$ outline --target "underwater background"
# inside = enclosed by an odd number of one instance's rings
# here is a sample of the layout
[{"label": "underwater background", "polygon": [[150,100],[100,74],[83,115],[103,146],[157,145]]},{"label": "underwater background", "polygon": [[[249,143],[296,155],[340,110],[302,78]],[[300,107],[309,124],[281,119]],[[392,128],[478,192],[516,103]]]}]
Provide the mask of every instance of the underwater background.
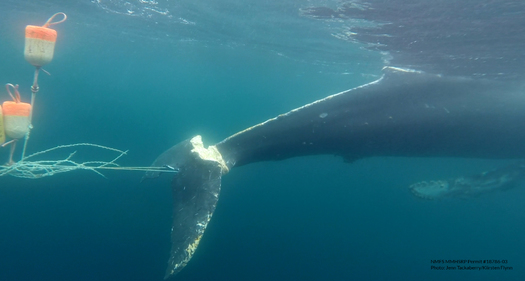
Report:
[{"label": "underwater background", "polygon": [[[19,84],[23,100],[29,102],[34,67],[23,59],[25,25],[42,25],[55,12],[68,14],[67,22],[54,26],[58,35],[53,62],[43,67],[52,75],[40,73],[28,154],[59,145],[77,143],[93,143],[130,151],[117,162],[123,166],[148,166],[161,153],[176,143],[200,134],[207,145],[211,145],[243,129],[315,100],[378,79],[385,62],[385,54],[367,49],[361,44],[340,39],[346,21],[320,21],[300,16],[300,9],[313,5],[329,6],[339,1],[208,1],[124,1],[120,0],[26,1],[4,0],[0,5],[0,82]],[[253,164],[234,169],[224,177],[218,206],[193,259],[173,280],[523,280],[525,276],[525,192],[522,185],[507,191],[488,194],[476,198],[433,201],[416,198],[407,190],[410,184],[423,180],[442,179],[477,173],[500,166],[509,161],[452,159],[372,158],[346,163],[338,157],[324,155]],[[172,208],[169,175],[140,183],[143,173],[128,171],[103,171],[105,178],[88,171],[75,171],[36,180],[0,177],[0,280],[162,280],[169,255]],[[431,259],[508,260],[511,271],[438,271],[430,269]],[[73,159],[83,161],[112,159],[116,155],[106,150],[78,150]],[[61,160],[73,151],[60,151],[45,157]],[[10,99],[7,92],[0,87],[0,102]],[[8,159],[8,148],[1,148],[0,160]]]}]

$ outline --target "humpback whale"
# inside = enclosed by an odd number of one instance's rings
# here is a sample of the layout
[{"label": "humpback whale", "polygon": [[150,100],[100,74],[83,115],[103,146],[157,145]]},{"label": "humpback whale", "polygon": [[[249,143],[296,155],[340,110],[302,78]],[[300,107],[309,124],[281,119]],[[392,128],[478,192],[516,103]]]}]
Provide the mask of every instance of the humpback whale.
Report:
[{"label": "humpback whale", "polygon": [[[489,158],[496,159],[525,158],[525,131],[521,129],[525,114],[525,89],[524,85],[427,74],[412,70],[387,67],[383,76],[374,82],[321,99],[246,129],[206,148],[200,136],[181,142],[160,155],[151,166],[168,166],[179,170],[172,183],[174,209],[171,238],[172,248],[166,278],[179,272],[192,257],[213,214],[219,197],[222,176],[235,167],[262,161],[280,160],[307,155],[330,154],[341,156],[347,161],[374,156],[443,157]],[[435,185],[418,185],[411,188],[415,195],[426,197],[465,192],[467,187],[472,188],[472,180],[470,185],[457,183],[449,189],[441,185],[441,191],[436,191]],[[160,172],[147,172],[146,178],[156,178]],[[507,183],[503,181],[484,189],[490,189]],[[523,169],[523,164],[510,170]],[[497,173],[486,178],[495,178]],[[519,173],[510,179],[519,177]]]},{"label": "humpback whale", "polygon": [[[399,67],[387,66],[378,80],[313,102],[236,133],[216,144],[205,147],[200,135],[183,141],[164,152],[153,162],[152,166],[165,166],[178,171],[172,180],[173,202],[172,245],[165,278],[173,276],[182,270],[192,257],[213,214],[219,198],[222,177],[234,168],[256,162],[280,160],[307,155],[331,154],[339,156],[348,162],[375,156],[412,157],[449,157],[503,159],[525,159],[525,133],[522,123],[525,118],[525,88],[521,66],[525,60],[522,54],[524,39],[518,38],[516,34],[523,34],[525,4],[512,1],[410,1],[409,5],[402,1],[371,0],[366,2],[343,1],[339,8],[313,7],[301,10],[302,15],[318,20],[358,18],[380,23],[372,28],[358,27],[353,40],[369,43],[369,47],[388,52]],[[523,176],[524,164],[520,162],[505,168],[469,177],[439,181],[419,182],[409,188],[415,196],[430,199],[451,196],[470,196],[509,186]],[[147,172],[145,178],[159,177],[160,172]],[[488,27],[494,28],[492,32],[485,32]],[[410,12],[402,13],[405,6]]]}]

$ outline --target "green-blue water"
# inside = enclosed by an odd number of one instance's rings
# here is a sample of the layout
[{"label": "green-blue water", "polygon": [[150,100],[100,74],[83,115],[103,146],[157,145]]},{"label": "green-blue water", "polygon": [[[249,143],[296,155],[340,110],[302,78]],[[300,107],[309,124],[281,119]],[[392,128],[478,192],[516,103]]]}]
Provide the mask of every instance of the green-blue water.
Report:
[{"label": "green-blue water", "polygon": [[[331,29],[298,16],[301,1],[278,4],[228,1],[224,4],[162,1],[156,5],[169,8],[171,17],[167,19],[156,12],[135,17],[111,12],[103,7],[123,7],[124,1],[86,1],[40,2],[10,1],[0,4],[0,82],[19,84],[24,100],[28,101],[34,68],[23,58],[24,30],[26,24],[41,25],[56,11],[66,12],[70,18],[56,28],[59,33],[53,61],[44,67],[52,76],[41,73],[28,153],[64,144],[86,142],[104,145],[130,151],[119,163],[124,166],[148,166],[162,152],[180,141],[201,134],[206,144],[213,144],[240,130],[307,103],[376,79],[383,65],[381,55],[330,36]],[[334,156],[318,156],[249,165],[235,169],[223,178],[223,187],[217,209],[193,259],[174,280],[521,280],[525,277],[524,238],[524,191],[520,188],[465,200],[427,201],[414,198],[406,188],[412,183],[423,180],[448,178],[495,168],[501,162],[448,159],[409,159],[371,158],[348,164]],[[28,180],[9,177],[0,177],[0,280],[162,280],[170,249],[171,201],[169,177],[140,183],[141,172],[105,171],[107,179],[87,171],[75,171],[37,180]],[[431,259],[506,259],[514,269],[510,271],[430,271]],[[91,150],[74,156],[79,160],[107,160],[114,154]],[[7,159],[8,148],[0,149],[0,159]],[[0,97],[3,102],[9,97],[2,87]]]}]

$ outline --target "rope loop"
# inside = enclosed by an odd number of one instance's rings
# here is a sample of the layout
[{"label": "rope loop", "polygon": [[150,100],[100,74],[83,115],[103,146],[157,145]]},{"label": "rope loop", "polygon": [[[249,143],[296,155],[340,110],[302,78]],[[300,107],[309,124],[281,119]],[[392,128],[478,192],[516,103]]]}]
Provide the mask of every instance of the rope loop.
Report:
[{"label": "rope loop", "polygon": [[[46,28],[52,25],[55,25],[64,22],[67,18],[66,14],[62,12],[57,12],[59,13],[56,13],[49,18],[43,26],[43,27],[47,27]],[[59,21],[53,22],[51,21],[58,15],[62,15],[63,17],[63,19]]]},{"label": "rope loop", "polygon": [[[20,94],[18,90],[19,86],[18,84],[14,85],[10,83],[7,83],[6,86],[7,91],[9,95],[10,95],[14,102],[19,103],[21,102]],[[14,92],[14,97],[10,90],[10,87],[13,88]]]}]

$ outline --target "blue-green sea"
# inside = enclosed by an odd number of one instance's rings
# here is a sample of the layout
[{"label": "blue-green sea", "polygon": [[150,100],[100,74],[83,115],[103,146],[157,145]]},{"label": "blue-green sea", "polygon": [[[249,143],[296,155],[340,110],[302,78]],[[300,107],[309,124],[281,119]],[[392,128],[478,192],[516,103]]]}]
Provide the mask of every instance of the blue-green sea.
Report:
[{"label": "blue-green sea", "polygon": [[[64,23],[52,26],[58,33],[53,61],[43,67],[51,75],[41,72],[38,80],[40,88],[34,104],[33,126],[27,148],[27,154],[66,144],[92,143],[129,151],[116,162],[125,167],[149,166],[159,154],[179,142],[201,134],[205,144],[212,145],[241,130],[313,101],[379,79],[386,55],[366,48],[364,44],[340,39],[345,23],[340,21],[319,21],[299,15],[300,9],[313,5],[331,5],[339,1],[167,0],[150,1],[96,0],[2,0],[0,6],[0,102],[11,99],[2,84],[19,84],[23,101],[29,102],[34,69],[24,58],[24,30],[26,25],[43,25],[55,12],[65,12],[68,17]],[[496,192],[469,199],[425,200],[413,196],[407,186],[422,180],[444,179],[477,173],[500,166],[508,161],[423,158],[369,158],[346,163],[339,157],[324,155],[253,164],[236,168],[223,177],[220,201],[192,261],[172,280],[525,280],[525,189],[523,185],[504,192]],[[57,281],[162,280],[169,256],[172,213],[170,175],[141,183],[142,171],[104,171],[104,177],[90,171],[73,171],[39,179],[24,179],[8,176],[0,177],[0,281],[48,280]],[[431,270],[431,260],[506,260],[513,270]],[[113,152],[97,149],[79,149],[72,159],[78,162],[95,160],[108,161],[117,155]],[[63,159],[77,149],[56,151],[40,159]],[[8,161],[9,147],[0,148],[0,163]],[[20,141],[14,159],[21,159]]]}]

